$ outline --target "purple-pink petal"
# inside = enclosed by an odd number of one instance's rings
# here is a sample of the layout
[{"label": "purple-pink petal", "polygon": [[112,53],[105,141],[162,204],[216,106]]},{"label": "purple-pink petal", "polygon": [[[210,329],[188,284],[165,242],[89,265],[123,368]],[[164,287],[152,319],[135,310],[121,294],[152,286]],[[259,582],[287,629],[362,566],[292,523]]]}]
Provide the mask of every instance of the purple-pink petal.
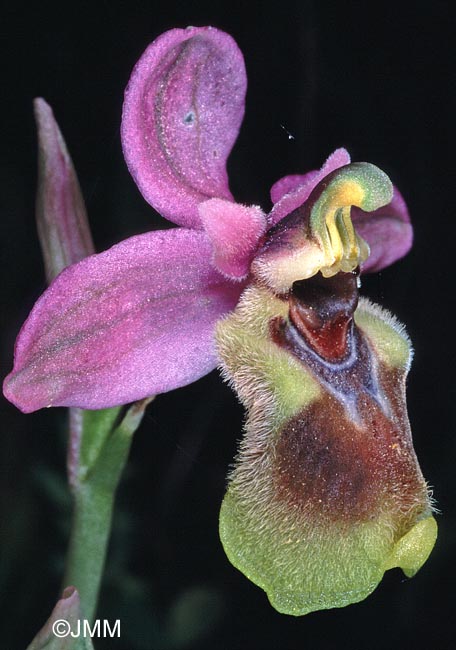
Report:
[{"label": "purple-pink petal", "polygon": [[362,272],[376,272],[390,265],[402,257],[410,250],[413,240],[413,230],[410,220],[410,216],[405,202],[398,189],[394,188],[393,198],[389,204],[371,213],[364,212],[358,208],[352,208],[351,213],[352,220],[356,230],[367,242],[370,248],[370,255],[362,267]]},{"label": "purple-pink petal", "polygon": [[190,27],[168,31],[152,43],[135,66],[125,94],[121,131],[124,154],[130,171],[145,199],[163,216],[173,222],[187,227],[201,228],[197,207],[200,202],[213,197],[232,199],[228,184],[226,161],[237,136],[243,116],[246,87],[246,75],[242,53],[230,35],[211,27]]},{"label": "purple-pink petal", "polygon": [[4,392],[6,397],[26,413],[47,406],[73,406],[95,409],[126,403],[182,386],[194,381],[214,368],[216,364],[213,331],[216,321],[235,306],[241,290],[240,285],[229,282],[210,265],[212,248],[207,236],[201,232],[182,229],[146,233],[126,240],[103,253],[89,257],[63,271],[37,302],[16,341],[14,371],[5,379]]},{"label": "purple-pink petal", "polygon": [[275,183],[271,189],[271,199],[275,205],[269,214],[268,219],[269,227],[274,226],[283,218],[302,205],[307,199],[312,191],[321,180],[330,173],[335,170],[350,163],[350,156],[345,149],[341,148],[334,151],[328,158],[320,170],[313,170],[303,175],[292,175],[284,177]]},{"label": "purple-pink petal", "polygon": [[258,206],[246,206],[225,200],[214,198],[200,204],[199,210],[204,228],[212,244],[214,251],[212,261],[215,267],[229,278],[240,280],[247,277],[252,259],[260,239],[266,231],[266,216]]}]

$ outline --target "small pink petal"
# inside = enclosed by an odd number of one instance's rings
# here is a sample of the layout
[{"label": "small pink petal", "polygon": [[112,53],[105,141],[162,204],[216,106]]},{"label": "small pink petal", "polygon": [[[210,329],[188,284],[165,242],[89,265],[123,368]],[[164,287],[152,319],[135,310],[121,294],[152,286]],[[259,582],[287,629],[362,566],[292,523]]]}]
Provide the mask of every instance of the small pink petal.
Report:
[{"label": "small pink petal", "polygon": [[250,264],[260,239],[266,230],[266,216],[258,206],[245,206],[221,199],[214,198],[199,204],[199,211],[203,225],[214,249],[213,260],[214,266],[226,276],[233,279],[243,279],[248,275]]},{"label": "small pink petal", "polygon": [[370,255],[362,267],[362,272],[376,272],[390,265],[405,255],[410,250],[413,240],[413,230],[410,220],[410,216],[405,202],[398,189],[394,188],[393,198],[389,204],[371,213],[364,212],[358,208],[352,208],[351,213],[352,221],[358,234],[366,240],[370,248]]},{"label": "small pink petal", "polygon": [[33,101],[38,131],[38,186],[36,206],[36,212],[38,231],[45,264],[47,279],[49,283],[63,268],[80,260],[94,252],[94,248],[84,202],[76,173],[62,135],[49,105],[40,97]]},{"label": "small pink petal", "polygon": [[277,223],[284,217],[302,205],[307,199],[312,191],[321,180],[334,170],[346,165],[350,163],[350,157],[348,153],[345,149],[341,148],[334,151],[328,158],[320,170],[314,170],[302,175],[295,175],[287,176],[281,179],[274,184],[271,190],[271,196],[274,206],[268,217],[269,228],[273,226]]},{"label": "small pink petal", "polygon": [[130,171],[145,199],[167,219],[187,227],[201,228],[197,206],[200,202],[213,197],[232,199],[228,184],[226,161],[237,136],[243,116],[246,87],[246,75],[242,54],[230,35],[211,27],[190,27],[186,29],[174,29],[163,34],[149,46],[134,69],[125,94],[121,131],[124,154]]},{"label": "small pink petal", "polygon": [[22,329],[16,343],[14,371],[5,379],[4,395],[22,410],[28,412],[47,406],[76,406],[92,410],[130,402],[188,384],[212,370],[216,364],[213,331],[216,321],[235,306],[242,287],[231,284],[210,265],[212,248],[206,234],[181,228],[144,234],[126,240],[103,253],[89,257],[63,271],[37,302]]}]

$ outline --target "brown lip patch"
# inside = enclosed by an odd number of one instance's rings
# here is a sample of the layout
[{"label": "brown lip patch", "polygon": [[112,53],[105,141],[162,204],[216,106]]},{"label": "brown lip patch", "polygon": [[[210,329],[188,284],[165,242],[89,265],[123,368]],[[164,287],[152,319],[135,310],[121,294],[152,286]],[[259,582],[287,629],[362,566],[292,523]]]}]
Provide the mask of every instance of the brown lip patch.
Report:
[{"label": "brown lip patch", "polygon": [[[376,518],[383,506],[395,511],[405,530],[427,506],[427,490],[412,447],[408,422],[405,413],[399,414],[396,408],[391,420],[384,414],[376,400],[366,393],[359,395],[357,408],[360,416],[360,423],[354,423],[349,417],[341,402],[327,392],[324,397],[287,422],[281,432],[276,449],[275,479],[278,497],[307,515],[321,517],[327,522],[334,521],[347,524],[365,522]],[[382,372],[383,388],[401,392],[402,388],[396,372]]]}]

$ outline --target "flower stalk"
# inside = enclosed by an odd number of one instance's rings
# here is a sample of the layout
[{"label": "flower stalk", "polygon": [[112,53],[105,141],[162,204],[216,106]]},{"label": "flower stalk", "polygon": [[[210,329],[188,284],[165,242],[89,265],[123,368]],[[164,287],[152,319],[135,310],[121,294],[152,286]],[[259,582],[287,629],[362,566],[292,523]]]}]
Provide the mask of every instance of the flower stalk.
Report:
[{"label": "flower stalk", "polygon": [[66,561],[64,585],[74,585],[80,594],[83,614],[87,620],[93,620],[95,614],[110,533],[116,491],[127,460],[134,432],[140,424],[146,407],[152,398],[149,398],[130,407],[125,416],[121,417],[121,408],[106,409],[101,411],[82,411],[80,425],[80,452],[77,464],[69,463],[69,474],[72,479],[72,488],[74,499],[73,519],[69,546]]}]

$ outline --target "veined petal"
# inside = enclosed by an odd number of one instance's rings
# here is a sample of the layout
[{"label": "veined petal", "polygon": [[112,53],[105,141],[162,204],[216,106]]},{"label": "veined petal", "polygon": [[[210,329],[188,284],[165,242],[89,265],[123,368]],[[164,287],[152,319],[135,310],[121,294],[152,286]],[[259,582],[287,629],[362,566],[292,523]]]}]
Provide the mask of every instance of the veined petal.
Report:
[{"label": "veined petal", "polygon": [[150,45],[135,67],[125,94],[121,131],[124,153],[129,169],[145,199],[166,218],[178,224],[188,227],[201,228],[197,207],[198,203],[212,197],[231,199],[226,169],[226,161],[237,136],[243,116],[246,87],[246,75],[242,54],[230,35],[211,27],[190,27],[186,29],[174,29],[163,34]]},{"label": "veined petal", "polygon": [[136,236],[124,241],[103,253],[89,257],[63,271],[38,301],[21,331],[16,344],[14,369],[5,381],[4,395],[26,413],[47,406],[74,406],[95,409],[126,403],[188,384],[210,371],[216,364],[213,339],[214,323],[236,305],[242,287],[232,285],[211,266],[210,261],[212,252],[210,243],[204,233],[182,229],[175,229]]},{"label": "veined petal", "polygon": [[376,272],[390,265],[405,255],[410,250],[413,240],[413,230],[410,220],[410,216],[405,202],[398,189],[394,187],[393,197],[390,203],[368,214],[359,208],[353,208],[351,214],[353,224],[357,232],[368,244],[370,248],[370,255],[361,267],[363,273],[368,272]]},{"label": "veined petal", "polygon": [[284,217],[302,205],[307,199],[313,190],[320,181],[333,171],[350,163],[350,154],[343,148],[339,148],[330,155],[320,170],[314,170],[302,175],[292,175],[284,177],[275,183],[271,189],[271,196],[274,206],[268,217],[269,228],[273,226],[277,223]]},{"label": "veined petal", "polygon": [[83,198],[75,170],[71,159],[51,108],[43,99],[38,98],[33,101],[38,131],[38,186],[36,206],[38,232],[43,255],[48,283],[64,268],[95,252]]},{"label": "veined petal", "polygon": [[225,200],[214,198],[199,204],[199,210],[204,228],[214,248],[213,263],[216,268],[229,278],[242,279],[248,275],[250,264],[259,242],[266,229],[266,216],[258,206],[246,206]]}]

